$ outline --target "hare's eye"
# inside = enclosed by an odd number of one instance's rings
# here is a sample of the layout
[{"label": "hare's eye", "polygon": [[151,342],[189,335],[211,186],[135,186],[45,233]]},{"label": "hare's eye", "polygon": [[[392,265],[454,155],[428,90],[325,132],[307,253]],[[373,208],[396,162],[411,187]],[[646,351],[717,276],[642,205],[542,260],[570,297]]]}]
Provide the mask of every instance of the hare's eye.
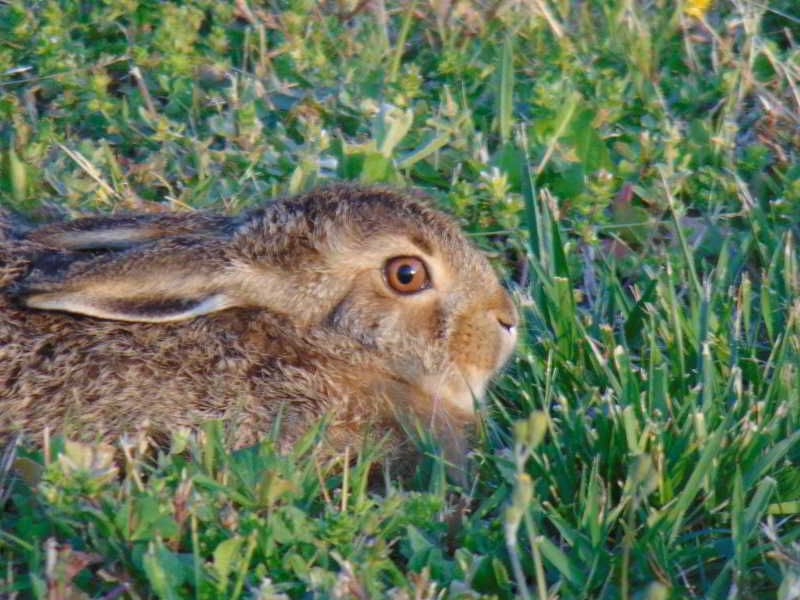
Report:
[{"label": "hare's eye", "polygon": [[407,294],[417,292],[429,287],[430,284],[427,270],[424,263],[420,259],[412,257],[395,257],[387,261],[385,269],[386,279],[390,287],[398,292]]}]

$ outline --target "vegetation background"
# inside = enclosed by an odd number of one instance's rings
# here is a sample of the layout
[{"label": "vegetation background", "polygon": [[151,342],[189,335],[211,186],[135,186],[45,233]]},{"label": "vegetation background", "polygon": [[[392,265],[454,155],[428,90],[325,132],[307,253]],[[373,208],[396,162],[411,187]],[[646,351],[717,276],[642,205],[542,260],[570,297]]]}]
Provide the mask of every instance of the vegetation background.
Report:
[{"label": "vegetation background", "polygon": [[457,217],[504,272],[522,308],[527,328],[517,354],[489,397],[467,487],[448,482],[432,440],[419,440],[430,453],[411,481],[386,481],[379,492],[366,484],[374,453],[343,469],[314,461],[313,437],[292,456],[277,456],[269,443],[233,454],[223,452],[217,423],[194,435],[177,432],[172,447],[147,460],[147,440],[121,440],[127,469],[119,476],[98,448],[79,447],[54,437],[43,452],[21,447],[14,464],[0,468],[0,598],[539,598],[800,598],[800,273],[797,248],[800,218],[800,17],[795,0],[415,0],[398,1],[220,0],[3,0],[0,4],[0,202],[37,220],[79,216],[91,211],[230,210],[339,178],[420,186]]}]

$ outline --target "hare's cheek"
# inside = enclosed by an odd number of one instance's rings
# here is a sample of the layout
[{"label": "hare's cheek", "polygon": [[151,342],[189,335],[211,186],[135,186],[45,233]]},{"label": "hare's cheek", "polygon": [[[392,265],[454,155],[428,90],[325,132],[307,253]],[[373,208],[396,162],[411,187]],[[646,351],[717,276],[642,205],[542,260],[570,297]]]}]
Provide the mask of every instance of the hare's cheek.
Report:
[{"label": "hare's cheek", "polygon": [[436,290],[430,289],[417,294],[402,295],[388,289],[380,274],[370,271],[361,274],[355,278],[347,294],[333,309],[327,319],[328,325],[365,342],[379,346],[389,351],[418,354],[423,348],[426,352],[436,346],[440,351],[446,349],[446,338],[448,327],[446,311]]},{"label": "hare's cheek", "polygon": [[385,314],[392,317],[384,322],[391,323],[381,334],[385,349],[392,353],[420,363],[424,372],[439,372],[451,362],[449,358],[447,333],[448,327],[448,316],[435,297],[430,297],[424,301],[420,299],[394,298],[388,300],[384,306]]},{"label": "hare's cheek", "polygon": [[408,347],[419,335],[416,324],[407,312],[400,309],[394,299],[362,289],[353,291],[338,303],[327,318],[327,325],[337,331],[361,342],[366,345],[380,348],[388,352],[397,352],[401,346]]}]

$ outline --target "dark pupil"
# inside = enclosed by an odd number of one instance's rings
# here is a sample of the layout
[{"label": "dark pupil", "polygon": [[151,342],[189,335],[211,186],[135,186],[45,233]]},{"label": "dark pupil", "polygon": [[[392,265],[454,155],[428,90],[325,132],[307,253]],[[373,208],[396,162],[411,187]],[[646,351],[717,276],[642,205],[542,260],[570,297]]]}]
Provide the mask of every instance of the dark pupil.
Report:
[{"label": "dark pupil", "polygon": [[416,273],[416,267],[412,265],[406,264],[399,267],[397,271],[397,278],[400,283],[404,285],[410,284],[413,280]]}]

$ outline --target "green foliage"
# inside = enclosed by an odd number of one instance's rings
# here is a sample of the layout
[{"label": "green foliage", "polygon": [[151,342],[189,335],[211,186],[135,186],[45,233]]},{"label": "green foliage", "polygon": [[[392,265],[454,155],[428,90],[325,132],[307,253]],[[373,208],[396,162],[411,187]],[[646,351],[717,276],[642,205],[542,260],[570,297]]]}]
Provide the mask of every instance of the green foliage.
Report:
[{"label": "green foliage", "polygon": [[218,423],[193,436],[177,433],[171,450],[157,451],[127,440],[116,449],[119,474],[103,452],[54,439],[48,455],[20,450],[13,469],[0,469],[0,597],[245,598],[330,597],[573,598],[795,597],[800,566],[800,293],[800,188],[795,1],[714,3],[702,21],[681,12],[681,3],[610,0],[478,3],[386,2],[387,19],[356,2],[274,2],[13,0],[0,5],[0,204],[41,220],[99,210],[237,210],[278,194],[301,191],[334,177],[423,187],[477,238],[514,285],[527,328],[512,364],[495,387],[474,452],[468,489],[444,481],[446,469],[431,455],[408,481],[381,481],[379,460],[371,454],[344,468],[317,464],[312,433],[291,457],[277,454],[269,442],[233,453],[223,451]]}]

